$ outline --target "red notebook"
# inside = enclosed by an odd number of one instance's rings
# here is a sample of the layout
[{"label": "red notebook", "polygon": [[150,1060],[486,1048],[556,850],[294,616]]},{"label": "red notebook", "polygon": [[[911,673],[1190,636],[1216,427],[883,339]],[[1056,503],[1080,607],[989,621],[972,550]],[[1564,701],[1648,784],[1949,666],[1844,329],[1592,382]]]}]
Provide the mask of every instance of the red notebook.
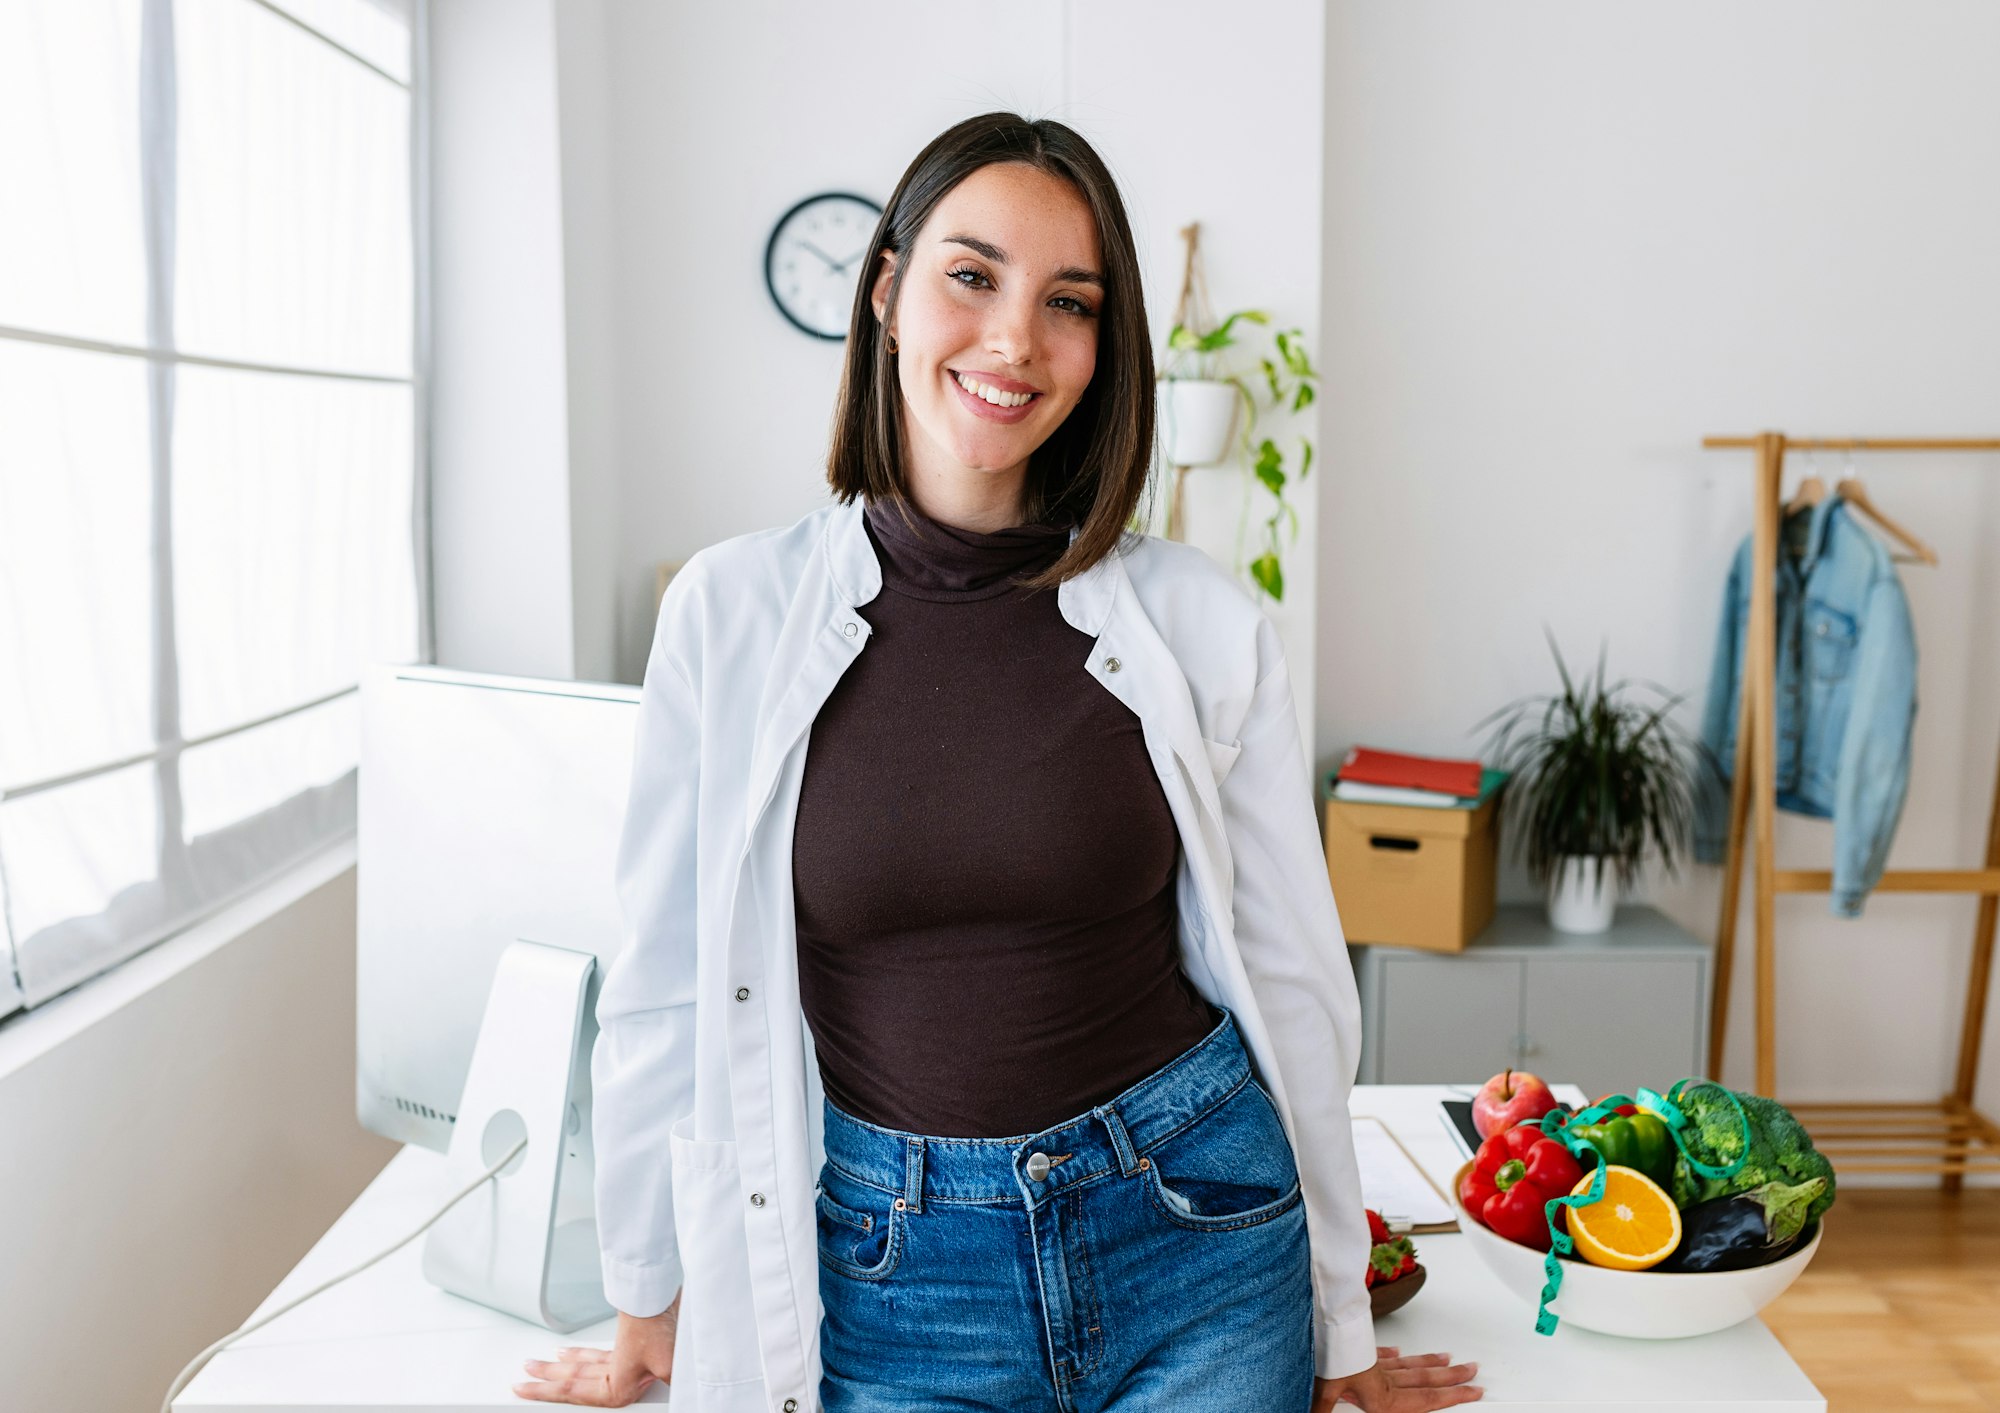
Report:
[{"label": "red notebook", "polygon": [[1470,798],[1479,796],[1483,765],[1477,760],[1446,759],[1395,753],[1356,746],[1352,748],[1336,773],[1336,779],[1377,785],[1424,789]]}]

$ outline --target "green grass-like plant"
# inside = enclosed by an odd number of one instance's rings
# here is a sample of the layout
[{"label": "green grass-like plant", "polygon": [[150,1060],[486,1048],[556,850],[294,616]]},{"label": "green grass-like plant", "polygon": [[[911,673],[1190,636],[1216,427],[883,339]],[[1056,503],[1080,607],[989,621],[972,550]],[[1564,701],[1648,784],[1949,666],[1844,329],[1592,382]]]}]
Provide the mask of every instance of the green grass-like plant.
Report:
[{"label": "green grass-like plant", "polygon": [[1486,748],[1488,762],[1510,772],[1501,802],[1516,858],[1525,850],[1528,872],[1543,889],[1552,882],[1565,855],[1599,856],[1614,866],[1621,887],[1631,887],[1650,845],[1671,875],[1691,841],[1697,791],[1723,779],[1720,769],[1703,741],[1684,730],[1670,714],[1683,697],[1647,681],[1638,684],[1664,699],[1650,706],[1620,696],[1635,683],[1625,678],[1606,687],[1603,648],[1594,680],[1573,681],[1552,635],[1548,635],[1563,687],[1560,693],[1522,699],[1484,718],[1473,731],[1505,717]]}]

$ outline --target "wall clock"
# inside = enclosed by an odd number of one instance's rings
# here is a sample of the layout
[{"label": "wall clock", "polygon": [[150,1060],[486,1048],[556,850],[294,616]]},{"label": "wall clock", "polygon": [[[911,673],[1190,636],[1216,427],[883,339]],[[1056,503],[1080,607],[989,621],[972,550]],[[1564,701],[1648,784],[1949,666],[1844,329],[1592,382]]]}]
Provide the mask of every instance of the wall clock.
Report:
[{"label": "wall clock", "polygon": [[767,287],[775,304],[788,321],[808,335],[831,340],[845,339],[863,261],[883,209],[868,198],[846,192],[830,192],[807,197],[794,205],[779,218],[766,245],[765,268]]}]

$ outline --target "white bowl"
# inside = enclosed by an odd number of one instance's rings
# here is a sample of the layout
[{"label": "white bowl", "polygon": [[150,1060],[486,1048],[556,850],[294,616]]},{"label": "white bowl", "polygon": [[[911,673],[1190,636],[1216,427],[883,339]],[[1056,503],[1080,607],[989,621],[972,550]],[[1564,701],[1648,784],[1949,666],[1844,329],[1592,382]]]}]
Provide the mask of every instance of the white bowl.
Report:
[{"label": "white bowl", "polygon": [[[1637,1338],[1682,1338],[1715,1332],[1752,1317],[1789,1287],[1813,1257],[1824,1235],[1823,1218],[1809,1241],[1789,1255],[1771,1264],[1735,1271],[1692,1273],[1614,1270],[1580,1261],[1563,1261],[1562,1289],[1548,1307],[1563,1322],[1602,1333]],[[1461,1181],[1472,1164],[1469,1160],[1454,1174],[1450,1191],[1461,1229],[1495,1277],[1532,1310],[1536,1309],[1545,1280],[1544,1253],[1493,1233],[1466,1210],[1458,1196]]]}]

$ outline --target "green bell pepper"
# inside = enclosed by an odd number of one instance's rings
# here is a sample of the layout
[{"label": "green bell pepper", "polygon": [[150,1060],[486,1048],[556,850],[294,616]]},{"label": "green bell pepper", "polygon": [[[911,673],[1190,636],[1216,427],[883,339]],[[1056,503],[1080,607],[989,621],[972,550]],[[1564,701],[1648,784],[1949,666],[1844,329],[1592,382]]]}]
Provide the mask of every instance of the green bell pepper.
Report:
[{"label": "green bell pepper", "polygon": [[1576,1127],[1568,1130],[1586,1141],[1602,1155],[1607,1163],[1633,1168],[1670,1190],[1677,1150],[1668,1127],[1662,1119],[1648,1111],[1641,1110],[1630,1115],[1614,1116],[1594,1124]]}]

